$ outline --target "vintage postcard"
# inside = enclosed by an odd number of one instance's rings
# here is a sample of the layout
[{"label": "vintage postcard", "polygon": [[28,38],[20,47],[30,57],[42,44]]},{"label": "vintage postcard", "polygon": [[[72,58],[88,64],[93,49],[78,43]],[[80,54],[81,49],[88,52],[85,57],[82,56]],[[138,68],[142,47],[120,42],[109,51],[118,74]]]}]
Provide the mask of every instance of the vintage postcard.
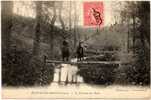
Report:
[{"label": "vintage postcard", "polygon": [[106,99],[141,100],[151,100],[150,81],[150,1],[129,1],[107,0],[109,1],[101,0],[63,0],[59,1],[53,0],[49,1],[36,1],[30,0],[26,1],[16,0],[11,1],[1,1],[1,53],[2,59],[1,63],[2,77],[2,99]]}]

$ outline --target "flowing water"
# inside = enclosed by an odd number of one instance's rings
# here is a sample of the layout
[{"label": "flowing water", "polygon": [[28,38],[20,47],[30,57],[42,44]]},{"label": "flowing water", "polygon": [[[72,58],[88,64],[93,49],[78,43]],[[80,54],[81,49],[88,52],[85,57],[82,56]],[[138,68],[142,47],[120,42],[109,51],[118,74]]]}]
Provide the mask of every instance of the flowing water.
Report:
[{"label": "flowing water", "polygon": [[[83,82],[83,78],[81,76],[77,75],[78,69],[79,68],[75,65],[67,64],[61,64],[56,67],[55,68],[54,78],[53,82],[58,82],[59,80],[59,71],[61,74],[61,79],[60,77],[61,81],[62,83],[63,81],[63,83],[67,81],[67,79],[70,84],[72,81],[74,82],[78,81],[76,82],[81,83]],[[77,62],[77,61],[76,57],[75,59],[71,59],[71,62]],[[57,68],[60,66],[61,66],[61,69]]]}]

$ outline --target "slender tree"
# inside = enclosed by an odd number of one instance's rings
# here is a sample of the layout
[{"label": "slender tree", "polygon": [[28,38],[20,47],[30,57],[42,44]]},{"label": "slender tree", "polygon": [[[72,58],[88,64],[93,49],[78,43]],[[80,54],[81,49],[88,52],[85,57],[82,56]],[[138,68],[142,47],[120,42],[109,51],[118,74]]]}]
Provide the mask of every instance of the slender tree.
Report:
[{"label": "slender tree", "polygon": [[[59,12],[59,20],[61,24],[62,30],[64,33],[65,31],[65,26],[64,22],[62,18],[62,9],[63,3],[64,2],[60,1]],[[64,35],[61,36],[65,39],[67,37]]]},{"label": "slender tree", "polygon": [[65,30],[65,26],[64,22],[62,18],[62,8],[63,2],[60,2],[59,13],[59,20],[61,24],[63,30]]},{"label": "slender tree", "polygon": [[69,12],[69,31],[71,31],[72,24],[71,21],[72,20],[71,17],[72,8],[72,4],[70,0],[69,3],[69,9],[70,7]]},{"label": "slender tree", "polygon": [[77,13],[76,6],[76,2],[74,2],[74,48],[76,48],[77,42]]},{"label": "slender tree", "polygon": [[39,55],[40,45],[40,33],[41,35],[40,28],[41,15],[42,9],[42,2],[40,1],[35,1],[36,7],[36,21],[35,34],[33,46],[33,55],[37,55],[35,56]]},{"label": "slender tree", "polygon": [[13,7],[13,1],[2,1],[1,4],[1,8],[2,6],[1,10],[2,20],[1,18],[2,22],[2,50],[3,54],[7,53],[9,51],[11,42],[10,43],[11,37],[11,29],[13,25],[12,21],[13,13],[13,9],[12,11]]},{"label": "slender tree", "polygon": [[51,59],[54,59],[54,25],[57,17],[56,13],[56,9],[55,2],[53,2],[53,15],[50,25],[51,23],[51,31],[49,35],[50,47],[50,52],[49,57],[50,55]]}]

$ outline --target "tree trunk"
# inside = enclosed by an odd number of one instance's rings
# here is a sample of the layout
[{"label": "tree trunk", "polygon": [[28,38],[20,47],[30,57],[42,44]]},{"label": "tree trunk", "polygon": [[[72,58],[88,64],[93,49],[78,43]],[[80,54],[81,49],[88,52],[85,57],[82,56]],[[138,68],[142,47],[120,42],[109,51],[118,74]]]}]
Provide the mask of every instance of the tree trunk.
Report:
[{"label": "tree trunk", "polygon": [[42,2],[38,1],[35,1],[36,5],[36,21],[35,34],[33,46],[33,55],[38,56],[39,55],[40,47],[40,24],[41,16],[42,6]]},{"label": "tree trunk", "polygon": [[76,32],[77,26],[77,19],[76,6],[76,2],[74,2],[74,17],[75,15],[74,22],[74,48],[76,51],[77,39],[77,30]]},{"label": "tree trunk", "polygon": [[51,21],[51,33],[49,35],[50,46],[50,50],[49,55],[51,59],[54,59],[54,26],[56,19],[57,15],[56,17],[56,10],[55,3],[54,1],[53,8],[53,13],[54,13],[53,17]]},{"label": "tree trunk", "polygon": [[135,15],[133,15],[133,51],[135,54],[135,40],[136,28]]},{"label": "tree trunk", "polygon": [[69,8],[70,6],[69,13],[69,29],[71,32],[71,24],[72,26],[71,19],[71,14],[72,8],[71,1],[69,1]]},{"label": "tree trunk", "polygon": [[13,11],[12,12],[13,6],[13,1],[3,1],[1,2],[2,4],[1,3],[2,9],[1,10],[2,20],[1,18],[2,24],[2,50],[3,54],[7,54],[5,53],[9,52],[11,41],[10,42],[11,38],[11,29],[13,25],[12,21]]},{"label": "tree trunk", "polygon": [[54,26],[51,26],[51,32],[49,36],[50,46],[50,50],[49,55],[51,59],[54,59]]},{"label": "tree trunk", "polygon": [[127,40],[127,52],[129,52],[130,42],[129,44],[130,40],[129,37],[130,39],[130,29],[129,25],[130,27],[130,22],[128,20],[128,27]]},{"label": "tree trunk", "polygon": [[[61,15],[62,13],[62,8],[63,2],[60,3],[59,12],[59,20],[61,24],[62,30],[65,31],[65,25]],[[66,39],[66,37],[63,33],[62,37],[63,35],[63,39]]]}]

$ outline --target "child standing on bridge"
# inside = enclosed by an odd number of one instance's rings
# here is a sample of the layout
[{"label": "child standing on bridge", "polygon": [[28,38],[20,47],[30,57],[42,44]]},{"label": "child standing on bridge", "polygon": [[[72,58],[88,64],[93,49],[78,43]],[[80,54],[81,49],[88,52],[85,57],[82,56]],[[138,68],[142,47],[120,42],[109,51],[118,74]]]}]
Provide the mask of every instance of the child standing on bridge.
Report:
[{"label": "child standing on bridge", "polygon": [[67,41],[65,40],[64,39],[62,46],[62,57],[63,61],[69,61],[70,52],[69,51],[69,45]]},{"label": "child standing on bridge", "polygon": [[81,43],[80,41],[78,48],[77,49],[77,60],[79,61],[83,60],[84,55],[84,51]]}]

